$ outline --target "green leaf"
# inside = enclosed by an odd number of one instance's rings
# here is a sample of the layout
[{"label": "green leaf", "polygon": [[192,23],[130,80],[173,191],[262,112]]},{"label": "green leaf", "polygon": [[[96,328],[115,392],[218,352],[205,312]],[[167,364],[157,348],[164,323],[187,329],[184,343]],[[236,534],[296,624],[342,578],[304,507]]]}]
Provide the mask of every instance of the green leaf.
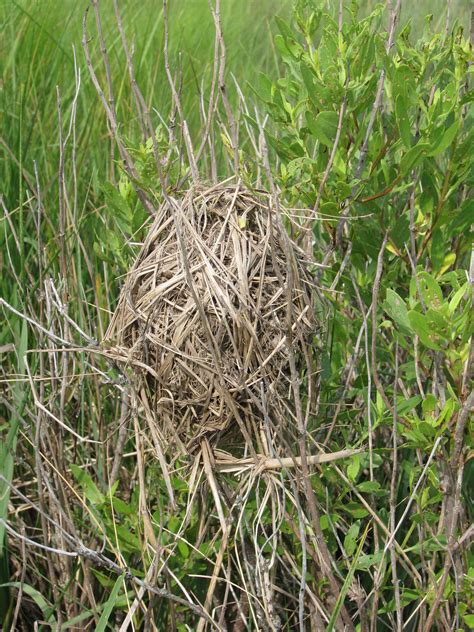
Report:
[{"label": "green leaf", "polygon": [[262,71],[259,75],[259,84],[260,94],[258,95],[263,101],[270,102],[272,97],[272,82]]},{"label": "green leaf", "polygon": [[113,587],[109,597],[105,604],[104,609],[102,613],[96,628],[95,627],[95,632],[105,632],[110,616],[115,605],[120,591],[123,586],[124,579],[122,575],[119,575]]},{"label": "green leaf", "polygon": [[383,304],[383,308],[396,324],[400,326],[406,333],[411,333],[412,330],[408,316],[408,311],[404,300],[392,289],[388,288],[386,292],[386,298]]},{"label": "green leaf", "polygon": [[412,103],[416,103],[418,97],[416,89],[416,81],[413,74],[413,70],[406,64],[402,64],[395,69],[392,82],[392,96],[395,102],[400,95],[405,100],[407,107]]},{"label": "green leaf", "polygon": [[324,217],[338,217],[341,212],[341,206],[333,202],[326,202],[321,205],[320,210],[320,214]]},{"label": "green leaf", "polygon": [[189,548],[187,544],[182,540],[179,540],[177,546],[182,558],[187,559],[189,556]]},{"label": "green leaf", "polygon": [[351,461],[347,468],[347,474],[348,478],[352,481],[355,481],[360,470],[360,465],[361,461],[359,453],[358,455],[354,455],[351,459]]},{"label": "green leaf", "polygon": [[412,145],[412,137],[411,126],[408,113],[408,102],[405,96],[400,95],[396,98],[395,107],[395,115],[397,124],[401,138],[405,146],[409,149]]},{"label": "green leaf", "polygon": [[347,556],[352,556],[356,549],[357,543],[357,538],[359,534],[360,528],[360,522],[355,522],[349,529],[344,539],[344,549]]},{"label": "green leaf", "polygon": [[277,25],[280,32],[285,39],[286,40],[290,40],[294,39],[295,35],[293,31],[287,23],[279,16],[275,16],[275,21]]},{"label": "green leaf", "polygon": [[139,539],[132,530],[129,525],[116,525],[115,529],[122,548],[130,552],[136,551],[140,549],[140,543]]},{"label": "green leaf", "polygon": [[420,142],[411,149],[401,158],[400,164],[400,176],[404,176],[412,170],[418,166],[418,165],[428,153],[430,148],[429,144]]},{"label": "green leaf", "polygon": [[450,222],[450,232],[457,234],[464,232],[468,235],[472,224],[474,223],[474,198],[471,196],[461,204],[459,208],[454,211],[453,216]]},{"label": "green leaf", "polygon": [[104,495],[101,493],[93,481],[90,475],[86,473],[83,469],[78,466],[74,464],[71,464],[70,467],[73,474],[78,483],[80,484],[84,492],[86,497],[92,504],[97,505],[102,504],[105,499]]},{"label": "green leaf", "polygon": [[126,515],[130,515],[134,513],[136,511],[130,505],[126,503],[122,500],[121,499],[114,496],[113,498],[112,496],[112,503],[114,510],[118,512]]},{"label": "green leaf", "polygon": [[441,349],[436,337],[431,328],[426,316],[418,312],[411,310],[408,314],[410,324],[413,330],[419,337],[423,345],[433,350],[440,351]]},{"label": "green leaf", "polygon": [[[117,223],[120,229],[129,234],[131,233],[132,229],[133,212],[123,195],[111,184],[107,183],[102,185],[102,189],[107,203],[105,205],[105,210]],[[126,183],[130,184],[128,179]]]},{"label": "green leaf", "polygon": [[432,394],[428,393],[422,403],[422,410],[426,417],[426,415],[435,411],[437,407],[437,403],[438,401],[436,397]]},{"label": "green leaf", "polygon": [[329,147],[332,147],[336,136],[339,118],[337,113],[332,111],[321,112],[315,117],[310,113],[306,111],[306,121],[312,135],[321,143]]},{"label": "green leaf", "polygon": [[[78,615],[66,621],[62,624],[60,628],[61,632],[62,632],[71,628],[78,630],[78,624],[89,618],[93,618],[94,614],[91,610],[85,610]],[[100,610],[100,607],[97,609]]]},{"label": "green leaf", "polygon": [[383,551],[379,551],[378,553],[372,554],[361,555],[358,561],[357,568],[359,570],[369,570],[373,566],[380,563],[382,557]]},{"label": "green leaf", "polygon": [[342,507],[356,519],[361,519],[367,516],[369,512],[360,504],[356,502],[348,502]]},{"label": "green leaf", "polygon": [[308,96],[312,103],[316,106],[320,101],[318,93],[314,81],[315,76],[311,70],[303,60],[300,65],[300,70],[303,81],[308,92]]},{"label": "green leaf", "polygon": [[411,410],[415,408],[422,402],[421,396],[415,396],[408,399],[403,399],[397,402],[397,411],[400,416]]},{"label": "green leaf", "polygon": [[459,128],[459,122],[457,121],[449,127],[431,146],[431,148],[428,154],[429,156],[433,157],[438,155],[445,151],[453,142],[458,132]]},{"label": "green leaf", "polygon": [[408,447],[423,448],[424,450],[428,445],[432,447],[432,443],[427,437],[425,433],[418,427],[421,422],[417,422],[418,426],[408,430],[403,430],[402,433],[404,437],[408,440],[407,445]]},{"label": "green leaf", "polygon": [[291,64],[303,54],[303,48],[297,43],[295,39],[291,38],[286,39],[281,35],[275,35],[275,44],[281,55],[283,60],[288,63]]},{"label": "green leaf", "polygon": [[369,493],[380,491],[380,484],[376,481],[364,481],[357,486],[357,489],[362,492]]},{"label": "green leaf", "polygon": [[440,308],[443,301],[443,296],[441,288],[435,279],[427,272],[420,272],[418,275],[419,283],[421,294],[427,308],[432,308],[436,309]]},{"label": "green leaf", "polygon": [[466,295],[470,288],[470,284],[471,283],[467,282],[457,290],[453,297],[450,299],[449,306],[449,313],[452,314],[455,312],[459,304],[465,295]]},{"label": "green leaf", "polygon": [[422,552],[431,552],[446,551],[446,539],[444,535],[440,535],[435,538],[429,538],[418,543],[411,547],[405,549],[405,553],[414,552],[418,553]]}]

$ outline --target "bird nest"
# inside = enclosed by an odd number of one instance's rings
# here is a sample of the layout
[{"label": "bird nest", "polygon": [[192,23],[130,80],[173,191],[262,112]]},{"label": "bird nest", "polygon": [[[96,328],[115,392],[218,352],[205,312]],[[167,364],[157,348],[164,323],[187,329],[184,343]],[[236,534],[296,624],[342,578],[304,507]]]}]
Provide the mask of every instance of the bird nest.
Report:
[{"label": "bird nest", "polygon": [[292,423],[292,381],[301,367],[301,358],[308,358],[308,350],[314,330],[311,280],[303,254],[289,239],[278,211],[272,207],[271,196],[243,189],[238,185],[221,185],[207,189],[194,187],[180,199],[167,199],[160,208],[135,263],[128,275],[106,335],[109,355],[130,366],[142,400],[166,446],[176,446],[188,452],[205,437],[215,445],[225,437],[246,446],[250,441],[259,445],[262,422]]}]

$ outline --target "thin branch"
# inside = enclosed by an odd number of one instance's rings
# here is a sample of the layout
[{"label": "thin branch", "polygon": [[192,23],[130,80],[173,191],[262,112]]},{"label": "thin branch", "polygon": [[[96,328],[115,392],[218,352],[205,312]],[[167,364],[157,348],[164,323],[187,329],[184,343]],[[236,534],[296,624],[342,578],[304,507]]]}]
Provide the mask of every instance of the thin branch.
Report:
[{"label": "thin branch", "polygon": [[377,348],[377,334],[379,333],[377,327],[377,317],[378,299],[382,274],[383,268],[383,259],[388,237],[388,233],[386,233],[378,256],[377,263],[376,273],[373,286],[372,297],[372,327],[371,350],[371,366],[374,383],[386,406],[393,416],[394,412],[392,405],[387,396],[379,377],[377,362],[377,356],[376,352]]},{"label": "thin branch", "polygon": [[182,130],[184,140],[187,152],[189,164],[193,181],[198,183],[200,179],[188,126],[182,107],[180,98],[170,69],[169,52],[169,35],[168,12],[168,0],[163,0],[164,35],[164,51],[165,69],[169,84],[172,91],[173,100],[181,120]]},{"label": "thin branch", "polygon": [[46,546],[18,533],[4,520],[0,518],[0,523],[12,536],[32,546],[61,556],[72,557],[80,557],[90,561],[99,568],[102,568],[121,576],[125,579],[161,598],[167,599],[173,602],[186,607],[199,617],[205,619],[212,627],[220,632],[224,632],[222,628],[216,624],[214,620],[199,606],[187,600],[173,594],[164,588],[159,588],[150,584],[133,574],[131,570],[118,565],[100,552],[95,551],[81,544],[76,544],[73,551]]},{"label": "thin branch", "polygon": [[[398,341],[395,346],[395,374],[394,383],[393,406],[394,411],[392,429],[392,443],[393,447],[391,464],[392,470],[389,505],[390,507],[390,529],[392,533],[395,530],[396,524],[397,491],[398,487],[398,421],[397,394],[399,364]],[[400,591],[400,583],[398,577],[396,551],[395,547],[392,543],[390,550],[392,577],[392,583],[394,588],[394,592],[396,612],[396,632],[402,632],[403,620]]]},{"label": "thin branch", "polygon": [[[241,473],[244,469],[254,468],[264,470],[277,470],[297,467],[301,467],[302,461],[301,457],[282,457],[278,458],[262,457],[257,457],[257,462],[253,459],[242,459],[219,457],[217,452],[215,452],[216,458],[215,464],[218,471],[223,472],[235,472]],[[307,465],[318,465],[324,463],[328,463],[348,458],[358,454],[362,453],[366,450],[362,448],[360,449],[350,449],[342,450],[331,453],[323,453],[316,455],[307,455],[306,459]]]},{"label": "thin branch", "polygon": [[[132,159],[121,139],[119,134],[118,123],[114,105],[114,100],[112,95],[107,99],[103,91],[92,63],[89,45],[90,40],[88,35],[87,22],[89,8],[87,8],[84,14],[83,21],[83,30],[82,45],[85,53],[86,63],[93,84],[98,94],[106,113],[109,124],[120,154],[124,164],[124,168],[132,183],[138,196],[144,207],[148,211],[151,216],[155,214],[153,203],[138,184],[139,178]],[[104,47],[101,53],[105,56],[104,63],[108,65],[107,51]],[[94,5],[98,0],[91,0]],[[109,92],[111,89],[111,84],[109,84]]]}]

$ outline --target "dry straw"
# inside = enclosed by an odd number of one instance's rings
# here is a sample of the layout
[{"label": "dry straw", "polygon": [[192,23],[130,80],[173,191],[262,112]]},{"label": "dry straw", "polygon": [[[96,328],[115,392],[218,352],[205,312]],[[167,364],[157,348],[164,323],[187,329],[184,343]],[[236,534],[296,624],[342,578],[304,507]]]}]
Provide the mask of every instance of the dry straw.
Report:
[{"label": "dry straw", "polygon": [[128,275],[106,336],[109,354],[117,361],[132,368],[130,375],[162,445],[179,453],[191,453],[205,437],[213,445],[232,446],[240,452],[269,454],[263,426],[278,427],[278,432],[291,438],[293,422],[289,344],[297,363],[305,356],[301,366],[307,367],[309,344],[315,330],[312,280],[303,254],[290,240],[268,194],[246,190],[242,185],[226,183],[209,188],[194,186],[180,199],[168,199],[161,205],[135,263]]}]

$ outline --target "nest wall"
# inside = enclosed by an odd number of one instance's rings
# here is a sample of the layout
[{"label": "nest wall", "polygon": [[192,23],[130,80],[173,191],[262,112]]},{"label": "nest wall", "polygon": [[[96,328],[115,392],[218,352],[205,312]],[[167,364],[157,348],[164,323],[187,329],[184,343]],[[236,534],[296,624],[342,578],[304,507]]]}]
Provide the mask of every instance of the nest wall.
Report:
[{"label": "nest wall", "polygon": [[224,440],[240,446],[256,443],[261,451],[262,423],[278,424],[279,428],[295,423],[291,391],[291,361],[301,372],[303,364],[311,371],[310,344],[315,329],[312,281],[303,254],[289,238],[268,194],[251,192],[238,185],[193,188],[180,199],[167,199],[161,206],[133,267],[128,274],[106,336],[109,352],[118,361],[132,368],[135,383],[147,409],[151,412],[166,446],[178,446],[181,450],[192,451],[204,436],[215,445]]}]

